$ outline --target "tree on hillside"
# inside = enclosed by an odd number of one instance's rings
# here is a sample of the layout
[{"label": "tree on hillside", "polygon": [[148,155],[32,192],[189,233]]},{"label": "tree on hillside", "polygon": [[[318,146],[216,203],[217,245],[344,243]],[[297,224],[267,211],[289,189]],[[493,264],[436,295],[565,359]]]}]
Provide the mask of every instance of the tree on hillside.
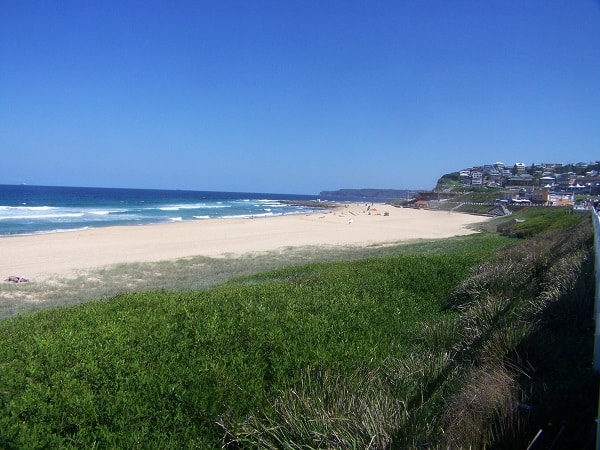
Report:
[{"label": "tree on hillside", "polygon": [[454,172],[446,174],[445,174],[438,180],[437,185],[438,187],[443,186],[452,186],[460,184],[460,176],[459,172]]}]

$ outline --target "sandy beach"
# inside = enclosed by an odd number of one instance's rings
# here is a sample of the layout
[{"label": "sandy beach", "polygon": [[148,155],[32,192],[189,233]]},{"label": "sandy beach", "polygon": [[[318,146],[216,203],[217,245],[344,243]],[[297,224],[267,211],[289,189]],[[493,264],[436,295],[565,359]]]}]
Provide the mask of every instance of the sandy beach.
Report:
[{"label": "sandy beach", "polygon": [[98,228],[71,232],[5,237],[0,238],[0,276],[3,280],[10,275],[23,276],[33,281],[59,276],[73,275],[80,271],[121,263],[160,261],[201,255],[213,257],[236,256],[243,254],[276,250],[289,247],[314,246],[385,245],[407,240],[444,238],[472,233],[467,225],[487,220],[481,217],[458,213],[398,208],[388,205],[373,205],[368,212],[365,204],[352,204],[314,214],[281,216],[264,218],[224,219],[213,219],[155,225]]}]

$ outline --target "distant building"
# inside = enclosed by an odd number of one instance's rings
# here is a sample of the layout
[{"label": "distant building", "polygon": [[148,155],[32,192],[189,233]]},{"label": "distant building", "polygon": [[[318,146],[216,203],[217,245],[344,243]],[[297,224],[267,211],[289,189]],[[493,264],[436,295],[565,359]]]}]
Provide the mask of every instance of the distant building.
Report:
[{"label": "distant building", "polygon": [[463,185],[470,185],[471,181],[471,174],[470,170],[461,170],[459,173],[460,183]]},{"label": "distant building", "polygon": [[509,178],[507,184],[509,186],[532,186],[535,180],[533,176],[528,174],[522,173],[516,175]]},{"label": "distant building", "polygon": [[571,187],[574,183],[576,178],[575,174],[571,172],[567,173],[564,173],[558,174],[556,179],[556,183],[559,187],[563,189],[567,189]]},{"label": "distant building", "polygon": [[471,185],[474,186],[482,186],[483,177],[483,173],[479,171],[473,171],[471,174]]},{"label": "distant building", "polygon": [[490,170],[488,174],[487,175],[489,181],[492,182],[498,182],[502,177],[502,173],[498,170],[494,168],[495,169]]},{"label": "distant building", "polygon": [[553,186],[555,182],[555,178],[551,176],[544,176],[539,179],[540,181],[540,185],[544,187],[549,187]]},{"label": "distant building", "polygon": [[548,204],[549,198],[549,190],[545,188],[535,188],[532,190],[531,199],[532,203],[541,204]]},{"label": "distant building", "polygon": [[549,194],[549,204],[552,206],[573,206],[574,204],[574,200],[573,195],[555,195],[551,194],[550,196]]}]

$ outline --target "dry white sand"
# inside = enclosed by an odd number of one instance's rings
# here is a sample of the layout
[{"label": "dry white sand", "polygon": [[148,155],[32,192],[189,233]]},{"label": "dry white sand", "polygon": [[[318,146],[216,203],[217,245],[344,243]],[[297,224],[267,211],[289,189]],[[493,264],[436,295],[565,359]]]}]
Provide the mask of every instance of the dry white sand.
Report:
[{"label": "dry white sand", "polygon": [[72,274],[81,271],[119,263],[160,261],[200,255],[213,257],[230,256],[281,249],[285,247],[390,244],[407,240],[444,238],[472,233],[466,226],[487,219],[465,214],[392,207],[388,205],[374,205],[368,213],[365,204],[354,204],[321,213],[249,219],[215,219],[155,225],[111,227],[68,232],[0,238],[0,276],[2,280],[11,275],[22,276],[32,280]]}]

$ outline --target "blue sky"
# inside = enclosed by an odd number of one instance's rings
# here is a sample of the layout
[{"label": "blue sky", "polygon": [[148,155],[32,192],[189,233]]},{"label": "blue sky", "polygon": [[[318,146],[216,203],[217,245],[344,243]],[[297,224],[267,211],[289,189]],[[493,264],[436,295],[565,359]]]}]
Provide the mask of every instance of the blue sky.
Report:
[{"label": "blue sky", "polygon": [[461,0],[329,1],[325,0],[161,1],[40,1],[0,0],[0,183],[318,194],[322,190],[345,188],[389,188],[432,189],[442,174],[473,165],[491,163],[589,162],[600,159],[600,2],[596,0]]}]

